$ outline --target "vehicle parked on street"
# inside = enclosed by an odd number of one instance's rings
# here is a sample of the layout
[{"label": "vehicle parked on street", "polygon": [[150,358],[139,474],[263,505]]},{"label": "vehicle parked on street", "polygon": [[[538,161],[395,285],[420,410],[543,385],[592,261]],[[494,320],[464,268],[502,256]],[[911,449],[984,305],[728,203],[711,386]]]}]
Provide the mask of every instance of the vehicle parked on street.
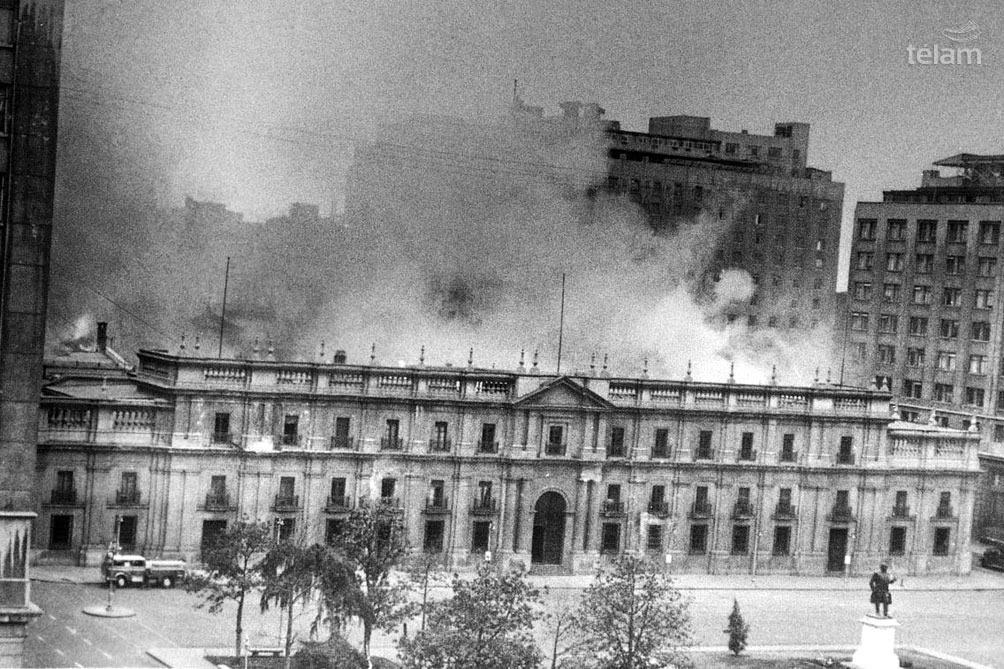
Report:
[{"label": "vehicle parked on street", "polygon": [[1004,571],[1004,549],[994,547],[985,550],[980,559],[980,566],[986,568]]},{"label": "vehicle parked on street", "polygon": [[114,581],[117,587],[123,588],[129,585],[159,585],[166,588],[170,588],[180,581],[184,580],[186,573],[186,567],[183,560],[147,560],[144,556],[124,554],[108,554],[102,564],[102,574],[106,583]]}]

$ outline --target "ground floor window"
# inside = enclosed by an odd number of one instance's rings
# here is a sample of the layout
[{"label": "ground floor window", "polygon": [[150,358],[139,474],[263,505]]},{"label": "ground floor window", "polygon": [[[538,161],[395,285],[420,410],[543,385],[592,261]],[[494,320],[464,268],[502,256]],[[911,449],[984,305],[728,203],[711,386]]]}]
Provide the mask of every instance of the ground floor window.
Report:
[{"label": "ground floor window", "polygon": [[279,518],[275,520],[276,532],[277,541],[291,541],[294,535],[296,522],[294,518]]},{"label": "ground floor window", "polygon": [[344,532],[345,522],[343,519],[327,519],[325,527],[325,544],[329,546],[335,545]]},{"label": "ground floor window", "polygon": [[950,536],[950,528],[941,527],[939,528],[935,528],[934,537],[933,554],[943,556],[949,554]]},{"label": "ground floor window", "polygon": [[117,518],[118,525],[117,530],[118,543],[122,550],[126,552],[135,552],[136,548],[137,524],[137,516],[133,515],[124,515]]},{"label": "ground floor window", "polygon": [[617,553],[619,549],[620,527],[620,523],[603,523],[602,530],[601,553]]},{"label": "ground floor window", "polygon": [[890,530],[889,553],[891,555],[902,555],[905,553],[906,539],[906,527],[894,527]]},{"label": "ground floor window", "polygon": [[423,548],[426,553],[439,553],[443,551],[444,525],[444,521],[440,520],[431,520],[426,521]]},{"label": "ground floor window", "polygon": [[203,554],[217,544],[226,531],[227,527],[227,520],[204,520],[202,525],[201,550]]},{"label": "ground floor window", "polygon": [[706,552],[707,548],[707,542],[708,526],[705,524],[691,525],[690,538],[690,547],[689,552],[693,554],[702,554]]},{"label": "ground floor window", "polygon": [[473,523],[472,536],[472,543],[471,547],[473,553],[482,553],[489,550],[490,531],[491,521],[476,521]]},{"label": "ground floor window", "polygon": [[731,554],[738,555],[747,553],[749,548],[749,525],[743,524],[737,524],[733,526]]},{"label": "ground floor window", "polygon": [[784,524],[784,526],[776,526],[774,529],[773,555],[778,556],[786,556],[790,554],[790,549],[791,527]]},{"label": "ground floor window", "polygon": [[50,519],[50,533],[49,550],[66,550],[70,549],[72,544],[73,524],[73,515],[53,515]]},{"label": "ground floor window", "polygon": [[662,526],[657,524],[651,524],[648,526],[647,541],[646,545],[649,550],[661,550],[662,546],[663,530]]}]

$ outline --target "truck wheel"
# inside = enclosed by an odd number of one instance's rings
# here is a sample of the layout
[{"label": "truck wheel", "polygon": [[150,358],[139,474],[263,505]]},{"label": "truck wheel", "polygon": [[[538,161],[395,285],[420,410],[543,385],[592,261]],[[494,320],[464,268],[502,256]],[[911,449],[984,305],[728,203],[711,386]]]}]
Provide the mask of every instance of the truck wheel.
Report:
[{"label": "truck wheel", "polygon": [[127,584],[127,580],[124,575],[118,575],[115,580],[117,588],[125,588]]},{"label": "truck wheel", "polygon": [[166,576],[162,578],[161,585],[165,588],[169,588],[173,587],[174,583],[172,577]]}]

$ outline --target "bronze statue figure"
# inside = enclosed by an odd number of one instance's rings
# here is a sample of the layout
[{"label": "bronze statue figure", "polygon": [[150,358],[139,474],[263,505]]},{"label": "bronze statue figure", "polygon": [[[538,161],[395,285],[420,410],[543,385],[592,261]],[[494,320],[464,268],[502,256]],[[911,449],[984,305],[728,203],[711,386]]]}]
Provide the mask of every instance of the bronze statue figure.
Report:
[{"label": "bronze statue figure", "polygon": [[888,566],[885,564],[880,564],[880,571],[872,574],[869,584],[871,591],[870,601],[874,604],[876,617],[880,617],[880,604],[882,608],[881,616],[888,618],[888,608],[891,603],[891,594],[889,586],[897,580],[888,573]]}]

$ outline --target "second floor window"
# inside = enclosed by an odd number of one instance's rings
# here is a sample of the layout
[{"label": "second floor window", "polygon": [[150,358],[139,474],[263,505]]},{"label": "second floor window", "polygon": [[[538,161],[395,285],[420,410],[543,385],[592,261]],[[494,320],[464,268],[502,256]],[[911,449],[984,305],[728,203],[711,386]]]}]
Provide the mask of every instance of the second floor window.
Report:
[{"label": "second floor window", "polygon": [[213,496],[220,497],[226,495],[226,475],[213,475],[210,479],[210,491]]},{"label": "second floor window", "polygon": [[298,415],[286,415],[284,418],[282,440],[283,445],[297,445],[298,441]]},{"label": "second floor window", "polygon": [[610,435],[610,439],[608,449],[608,456],[613,457],[621,457],[625,455],[624,438],[624,427],[615,426],[611,428]]},{"label": "second floor window", "polygon": [[390,477],[381,479],[381,499],[391,499],[395,496],[396,483],[396,479]]},{"label": "second floor window", "polygon": [[699,436],[697,454],[697,458],[706,459],[710,459],[712,456],[712,431],[708,430],[701,430]]},{"label": "second floor window", "polygon": [[655,438],[652,455],[654,457],[668,457],[669,453],[668,438],[669,430],[665,428],[658,428],[655,432]]},{"label": "second floor window", "polygon": [[889,272],[898,272],[903,270],[903,253],[886,253],[886,270]]},{"label": "second floor window", "polygon": [[213,441],[217,443],[224,443],[230,440],[230,412],[216,412],[214,418]]},{"label": "second floor window", "polygon": [[280,477],[278,497],[284,500],[289,500],[293,499],[295,492],[295,478],[285,476]]},{"label": "second floor window", "polygon": [[968,221],[954,220],[948,222],[948,228],[946,241],[949,243],[956,243],[963,244],[967,243],[968,227]]},{"label": "second floor window", "polygon": [[782,462],[790,462],[794,461],[795,457],[794,445],[795,437],[794,433],[787,433],[783,435],[782,442],[782,446],[780,458]]}]

